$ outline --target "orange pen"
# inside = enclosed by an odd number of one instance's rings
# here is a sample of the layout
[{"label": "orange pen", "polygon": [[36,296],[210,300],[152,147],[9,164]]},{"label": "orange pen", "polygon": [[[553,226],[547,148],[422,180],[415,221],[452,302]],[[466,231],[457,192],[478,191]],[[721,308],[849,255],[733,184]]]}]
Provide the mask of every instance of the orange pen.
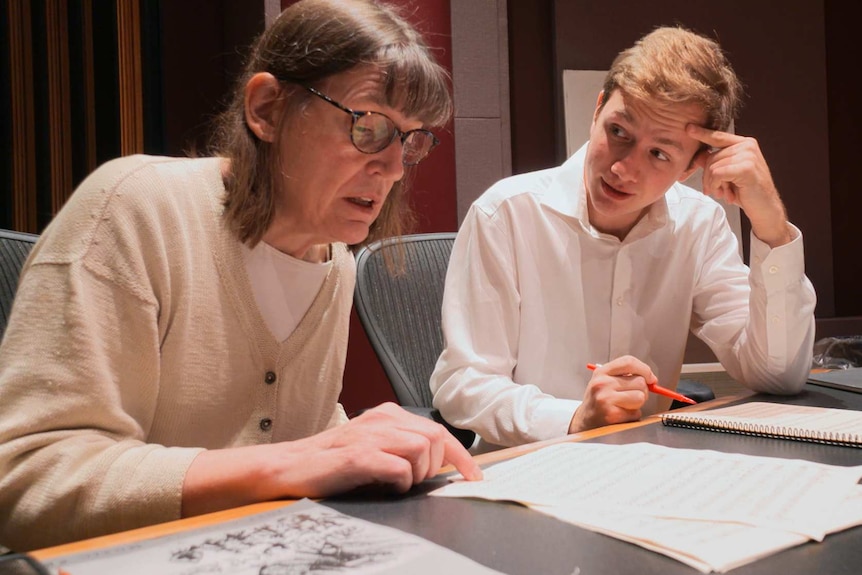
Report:
[{"label": "orange pen", "polygon": [[[657,384],[646,384],[650,392],[665,396],[685,403],[696,404],[696,401],[683,395],[669,389],[662,387]],[[587,369],[594,370],[602,365],[598,364],[587,363]]]}]

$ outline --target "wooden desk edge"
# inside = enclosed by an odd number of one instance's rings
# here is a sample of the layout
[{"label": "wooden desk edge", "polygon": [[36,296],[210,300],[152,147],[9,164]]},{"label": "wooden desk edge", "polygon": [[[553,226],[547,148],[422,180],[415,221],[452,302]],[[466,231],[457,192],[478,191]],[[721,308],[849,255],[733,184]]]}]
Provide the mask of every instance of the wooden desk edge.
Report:
[{"label": "wooden desk edge", "polygon": [[[178,520],[47,548],[30,552],[32,556],[41,561],[45,561],[64,555],[145,540],[186,531],[280,508],[292,504],[294,500],[281,500],[260,503]],[[565,442],[577,442],[659,422],[660,413],[636,422],[608,426],[545,441],[503,449],[475,456],[476,461],[481,465],[494,463],[522,455],[550,445]],[[753,392],[747,391],[739,394],[723,397],[707,402],[683,408],[677,411],[698,411],[714,408],[753,395]],[[455,471],[451,466],[442,469],[441,474]]]}]

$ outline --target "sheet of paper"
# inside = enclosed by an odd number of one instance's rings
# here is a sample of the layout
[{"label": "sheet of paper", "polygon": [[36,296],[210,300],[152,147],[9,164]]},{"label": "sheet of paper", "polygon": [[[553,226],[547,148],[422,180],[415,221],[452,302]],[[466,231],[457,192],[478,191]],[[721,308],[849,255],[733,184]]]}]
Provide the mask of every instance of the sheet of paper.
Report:
[{"label": "sheet of paper", "polygon": [[354,518],[308,500],[303,500],[287,507],[208,527],[145,541],[60,557],[46,562],[47,566],[55,572],[60,568],[71,575],[183,575],[204,574],[257,575],[281,575],[290,573],[411,574],[436,575],[443,573],[490,575],[499,573],[452,551],[411,534]]},{"label": "sheet of paper", "polygon": [[572,524],[630,542],[654,551],[662,553],[706,573],[713,571],[722,572],[808,541],[807,537],[794,533],[727,522],[701,522],[692,520],[657,518],[644,515],[617,512],[604,514],[591,510],[581,510],[571,506],[553,507],[534,506],[536,510]]},{"label": "sheet of paper", "polygon": [[[723,572],[808,541],[806,537],[793,533],[727,522],[704,522],[689,520],[659,518],[628,513],[597,513],[591,510],[581,510],[572,506],[548,507],[534,506],[533,509],[587,529],[612,536],[670,556],[705,573],[712,571]],[[862,486],[857,486],[838,508],[829,513],[829,534],[862,524]]]},{"label": "sheet of paper", "polygon": [[829,526],[828,533],[835,533],[856,526],[862,525],[862,485],[857,485],[847,498],[835,509],[829,510]]},{"label": "sheet of paper", "polygon": [[802,461],[721,453],[707,450],[676,449],[650,444],[608,445],[584,443],[562,443],[498,464],[486,470],[482,482],[454,482],[431,493],[436,496],[473,497],[555,507],[569,506],[606,513],[621,512],[669,518],[735,522],[797,533],[819,541],[824,537],[830,525],[823,509],[836,509],[854,488],[862,473],[862,469],[831,466]]}]

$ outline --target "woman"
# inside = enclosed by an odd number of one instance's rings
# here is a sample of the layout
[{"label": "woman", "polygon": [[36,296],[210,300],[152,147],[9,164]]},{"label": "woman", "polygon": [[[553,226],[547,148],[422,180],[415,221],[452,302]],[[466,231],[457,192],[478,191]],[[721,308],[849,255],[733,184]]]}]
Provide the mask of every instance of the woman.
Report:
[{"label": "woman", "polygon": [[443,124],[452,110],[444,75],[415,31],[390,8],[368,0],[303,0],[285,11],[255,45],[231,106],[222,119],[213,158],[185,159],[134,156],[109,162],[86,179],[46,230],[27,262],[0,354],[0,543],[14,549],[30,549],[268,499],[305,496],[320,497],[380,482],[403,492],[451,462],[469,479],[482,476],[472,458],[441,426],[387,404],[348,422],[337,400],[340,392],[355,271],[348,245],[401,232],[405,167],[421,162],[437,141],[424,126]]}]

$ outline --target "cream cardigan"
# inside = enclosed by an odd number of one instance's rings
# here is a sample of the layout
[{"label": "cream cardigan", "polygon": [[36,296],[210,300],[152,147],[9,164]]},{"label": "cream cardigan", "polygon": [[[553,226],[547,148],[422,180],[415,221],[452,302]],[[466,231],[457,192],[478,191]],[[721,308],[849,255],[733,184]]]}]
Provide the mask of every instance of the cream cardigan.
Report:
[{"label": "cream cardigan", "polygon": [[286,342],[277,342],[259,313],[243,263],[240,244],[225,227],[221,202],[224,192],[218,158],[182,159],[133,156],[108,162],[85,180],[45,232],[27,262],[0,353],[0,544],[24,550],[179,518],[182,486],[186,470],[199,450],[284,441],[310,436],[346,419],[339,401],[356,268],[345,245],[333,245],[333,267],[307,314]]}]

